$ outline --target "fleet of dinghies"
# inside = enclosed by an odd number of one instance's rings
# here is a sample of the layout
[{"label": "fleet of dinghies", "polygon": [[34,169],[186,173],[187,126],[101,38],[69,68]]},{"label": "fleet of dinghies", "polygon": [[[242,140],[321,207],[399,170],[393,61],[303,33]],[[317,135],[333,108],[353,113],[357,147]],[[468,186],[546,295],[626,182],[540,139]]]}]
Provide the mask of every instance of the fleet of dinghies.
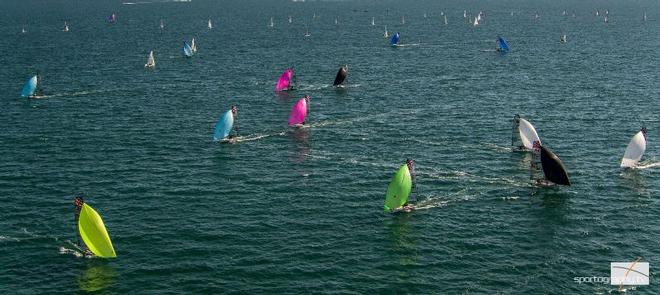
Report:
[{"label": "fleet of dinghies", "polygon": [[[516,114],[513,119],[511,144],[513,151],[532,152],[530,164],[530,178],[534,186],[572,185],[567,170],[558,156],[542,144],[535,127],[526,119]],[[101,217],[95,209],[83,202],[81,198],[76,198],[78,234],[84,245],[94,256],[104,258],[115,258],[116,254],[109,235]],[[385,197],[384,210],[388,212],[398,212],[408,204],[414,184],[414,171],[411,171],[411,160],[398,168],[388,186]],[[631,139],[625,151],[620,164],[621,168],[637,168],[646,149],[647,131],[643,126]],[[213,142],[236,142],[235,120],[237,115],[237,107],[233,104],[230,109],[221,114],[213,128]],[[292,127],[301,127],[305,126],[309,110],[310,97],[306,95],[294,103],[288,117],[287,124]],[[275,86],[275,92],[295,90],[295,70],[291,67],[286,69],[280,76]],[[38,74],[28,78],[21,91],[21,97],[35,98],[40,96],[40,78]],[[348,74],[348,64],[340,67],[334,79],[333,86],[343,87]],[[183,41],[183,53],[185,57],[192,57],[197,51],[197,45],[193,37],[191,42]],[[511,51],[504,37],[497,35],[497,51],[504,53]],[[149,53],[145,67],[154,68],[156,64],[153,49]],[[400,33],[398,32],[390,38],[390,46],[399,46]],[[480,25],[484,13],[480,11],[471,22],[473,26]],[[112,13],[107,19],[111,24],[117,21],[116,13]],[[207,29],[214,29],[210,17],[207,22]],[[65,20],[63,31],[68,32],[70,27]],[[268,25],[271,29],[275,25],[271,16]],[[604,21],[608,22],[609,11],[605,10]],[[448,23],[446,14],[442,11],[444,25]],[[564,44],[567,39],[564,33],[559,40]],[[383,35],[387,39],[389,35],[386,25]],[[469,22],[467,11],[463,11],[463,17]],[[160,20],[160,30],[164,30],[164,21]],[[405,16],[401,16],[401,24],[405,24]],[[375,17],[372,17],[371,25],[375,27]],[[646,12],[643,13],[643,21],[647,19]],[[305,36],[310,36],[307,28]],[[289,15],[289,24],[293,18]],[[338,24],[338,16],[334,23]],[[25,27],[21,33],[26,33]],[[596,16],[600,15],[597,9]],[[535,18],[540,18],[536,13]]]}]

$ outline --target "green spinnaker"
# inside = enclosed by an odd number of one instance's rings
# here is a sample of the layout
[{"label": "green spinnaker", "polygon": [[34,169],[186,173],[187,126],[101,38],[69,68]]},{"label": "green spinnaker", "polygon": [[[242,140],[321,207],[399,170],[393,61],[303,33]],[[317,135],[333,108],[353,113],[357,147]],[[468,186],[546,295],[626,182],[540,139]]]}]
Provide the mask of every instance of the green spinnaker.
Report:
[{"label": "green spinnaker", "polygon": [[386,196],[384,207],[384,211],[391,211],[398,208],[403,206],[407,201],[409,197],[412,187],[412,182],[410,172],[406,164],[403,164],[398,170],[389,184]]},{"label": "green spinnaker", "polygon": [[82,240],[92,253],[99,257],[106,258],[115,258],[116,254],[111,241],[101,217],[93,208],[85,203],[83,205],[79,216],[78,227]]}]

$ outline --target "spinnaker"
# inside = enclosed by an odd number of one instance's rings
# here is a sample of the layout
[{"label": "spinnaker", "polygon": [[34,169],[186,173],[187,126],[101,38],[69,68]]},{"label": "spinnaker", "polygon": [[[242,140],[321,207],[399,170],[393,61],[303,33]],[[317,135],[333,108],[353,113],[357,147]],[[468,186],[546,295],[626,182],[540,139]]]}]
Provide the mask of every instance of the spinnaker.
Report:
[{"label": "spinnaker", "polygon": [[645,151],[646,147],[646,143],[645,128],[642,128],[638,133],[633,136],[626,149],[620,165],[621,168],[630,168],[635,167],[642,157]]},{"label": "spinnaker", "polygon": [[283,91],[290,90],[292,89],[292,85],[291,84],[293,79],[294,73],[294,72],[293,68],[287,68],[282,74],[279,78],[276,85],[275,90],[278,92]]},{"label": "spinnaker", "polygon": [[390,45],[393,46],[397,46],[399,42],[400,38],[400,35],[398,31],[397,33],[393,35],[390,41]]},{"label": "spinnaker", "polygon": [[26,81],[22,90],[21,95],[23,97],[33,97],[35,94],[38,85],[38,81],[37,74]]},{"label": "spinnaker", "polygon": [[183,52],[185,57],[191,57],[193,55],[193,51],[191,47],[186,40],[185,42],[184,40],[183,45]]},{"label": "spinnaker", "polygon": [[570,181],[566,170],[563,164],[559,158],[551,151],[543,146],[540,146],[540,156],[542,169],[546,180],[556,184],[571,186]]},{"label": "spinnaker", "polygon": [[234,121],[234,117],[231,109],[224,113],[218,120],[215,126],[213,136],[214,141],[219,141],[227,138],[231,132],[233,125]]},{"label": "spinnaker", "polygon": [[498,46],[497,51],[505,53],[509,51],[509,47],[507,43],[503,37],[499,36],[497,36],[497,40]]},{"label": "spinnaker", "polygon": [[400,167],[395,174],[388,186],[384,207],[384,210],[388,212],[397,209],[401,207],[407,202],[411,192],[412,188],[412,181],[410,172],[407,165],[403,163]]},{"label": "spinnaker", "polygon": [[348,74],[348,66],[346,65],[341,67],[340,68],[337,73],[335,79],[333,83],[333,86],[337,86],[343,83],[345,80]]},{"label": "spinnaker", "polygon": [[304,124],[306,117],[308,113],[308,107],[309,97],[305,96],[296,102],[292,108],[288,121],[288,125],[293,126]]},{"label": "spinnaker", "polygon": [[78,223],[78,229],[82,239],[85,244],[94,255],[104,258],[115,258],[116,254],[106,228],[100,215],[90,206],[84,203],[80,212]]}]

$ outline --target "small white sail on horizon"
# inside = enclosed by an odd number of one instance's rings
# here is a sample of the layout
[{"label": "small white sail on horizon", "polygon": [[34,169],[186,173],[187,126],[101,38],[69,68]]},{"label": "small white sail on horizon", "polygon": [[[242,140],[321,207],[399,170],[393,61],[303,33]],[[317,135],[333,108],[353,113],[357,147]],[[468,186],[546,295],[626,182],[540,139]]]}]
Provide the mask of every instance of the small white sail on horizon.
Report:
[{"label": "small white sail on horizon", "polygon": [[444,15],[444,24],[447,25],[448,23],[447,17],[448,16]]},{"label": "small white sail on horizon", "polygon": [[371,25],[374,26],[375,26],[375,17],[372,17]]},{"label": "small white sail on horizon", "polygon": [[197,52],[197,48],[195,40],[195,38],[192,38],[191,43],[191,48],[193,53],[196,53]]},{"label": "small white sail on horizon", "polygon": [[310,37],[311,35],[309,32],[307,25],[306,27],[306,32],[304,36],[306,37]]},{"label": "small white sail on horizon", "polygon": [[213,27],[212,21],[209,17],[207,24],[207,28],[210,30],[214,28]]},{"label": "small white sail on horizon", "polygon": [[161,31],[164,30],[165,25],[164,24],[163,20],[161,18],[159,27]]},{"label": "small white sail on horizon", "polygon": [[27,32],[25,28],[26,27],[22,27],[21,33],[26,34],[24,33],[28,33]]},{"label": "small white sail on horizon", "polygon": [[478,17],[475,17],[474,19],[473,26],[475,26],[475,27],[479,25],[479,21]]},{"label": "small white sail on horizon", "polygon": [[642,157],[645,151],[646,147],[646,138],[644,132],[645,128],[636,133],[633,137],[629,143],[626,149],[620,165],[621,168],[630,168],[635,167]]},{"label": "small white sail on horizon", "polygon": [[69,27],[67,22],[65,20],[64,25],[63,31],[65,32],[69,32]]},{"label": "small white sail on horizon", "polygon": [[288,23],[291,24],[292,22],[292,17],[290,14],[288,18]]},{"label": "small white sail on horizon", "polygon": [[389,36],[388,29],[387,31],[387,26],[385,26],[384,35],[383,33],[384,38],[388,38]]},{"label": "small white sail on horizon", "polygon": [[643,21],[647,21],[647,15],[645,11],[643,14]]},{"label": "small white sail on horizon", "polygon": [[268,27],[269,26],[271,28],[275,27],[274,26],[273,16],[272,18],[271,16],[269,23]]},{"label": "small white sail on horizon", "polygon": [[150,68],[154,68],[155,66],[155,61],[153,51],[154,50],[150,51],[147,62],[145,65],[145,67]]},{"label": "small white sail on horizon", "polygon": [[405,25],[405,16],[402,16],[401,20],[401,24],[404,25]]}]

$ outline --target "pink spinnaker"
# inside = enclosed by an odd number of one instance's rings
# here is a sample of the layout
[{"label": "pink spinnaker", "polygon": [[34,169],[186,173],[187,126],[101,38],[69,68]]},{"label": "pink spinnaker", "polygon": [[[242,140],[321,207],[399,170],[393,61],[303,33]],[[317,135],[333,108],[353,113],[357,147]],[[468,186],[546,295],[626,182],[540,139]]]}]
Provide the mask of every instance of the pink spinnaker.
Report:
[{"label": "pink spinnaker", "polygon": [[276,91],[279,92],[283,90],[285,90],[289,87],[294,74],[292,68],[289,68],[283,72],[278,81],[276,85]]},{"label": "pink spinnaker", "polygon": [[307,115],[307,101],[305,98],[301,98],[301,99],[297,101],[295,105],[293,107],[288,120],[288,124],[291,125],[296,125],[301,124],[304,122]]}]

